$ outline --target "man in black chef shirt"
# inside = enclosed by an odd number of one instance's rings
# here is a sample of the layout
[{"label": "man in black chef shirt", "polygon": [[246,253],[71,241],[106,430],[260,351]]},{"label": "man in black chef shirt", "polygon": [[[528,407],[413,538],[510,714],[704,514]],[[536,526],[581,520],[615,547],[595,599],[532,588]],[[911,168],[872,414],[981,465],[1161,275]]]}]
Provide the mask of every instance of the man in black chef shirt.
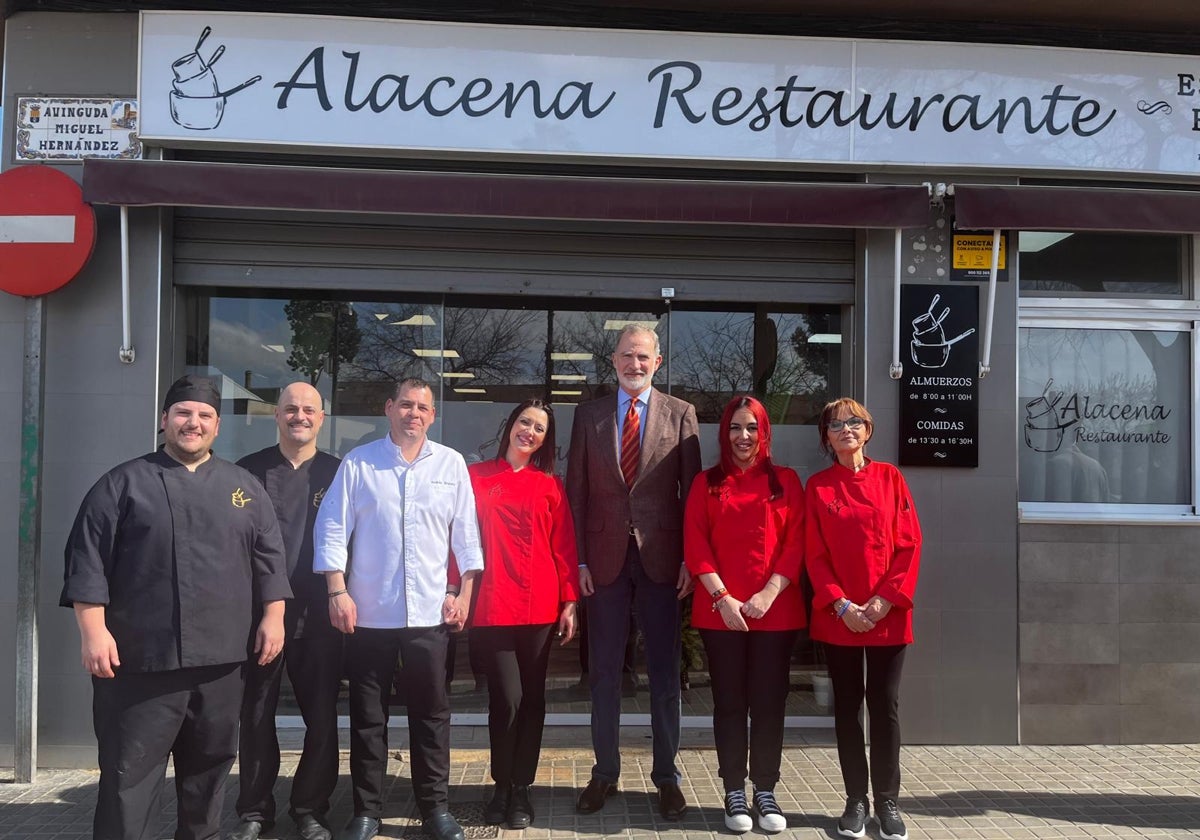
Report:
[{"label": "man in black chef shirt", "polygon": [[283,656],[263,665],[249,664],[242,710],[239,761],[239,795],[236,808],[240,823],[229,840],[254,840],[275,821],[274,789],[281,760],[275,720],[284,661],[306,729],[303,750],[292,784],[289,810],[302,840],[330,840],[331,834],[324,822],[337,779],[339,758],[336,702],[340,684],[343,634],[332,627],[329,618],[327,587],[324,576],[313,573],[313,523],[321,501],[340,464],[340,459],[317,450],[317,437],[324,419],[322,397],[311,385],[297,381],[281,391],[275,413],[280,442],[243,458],[237,463],[251,472],[263,485],[278,517],[286,551],[287,569],[294,597],[285,610],[286,643]]},{"label": "man in black chef shirt", "polygon": [[[65,549],[65,582],[60,603],[74,609],[82,638],[82,664],[93,676],[93,713],[100,772],[93,836],[98,840],[143,838],[155,832],[167,757],[173,757],[178,805],[176,838],[218,838],[225,782],[236,753],[245,661],[251,649],[261,665],[277,659],[284,643],[284,599],[291,597],[277,519],[261,485],[249,472],[210,453],[219,429],[220,396],[209,380],[187,375],[170,386],[161,417],[164,447],[108,471],[91,489],[81,505]],[[254,623],[254,598],[262,600],[261,621]]]}]

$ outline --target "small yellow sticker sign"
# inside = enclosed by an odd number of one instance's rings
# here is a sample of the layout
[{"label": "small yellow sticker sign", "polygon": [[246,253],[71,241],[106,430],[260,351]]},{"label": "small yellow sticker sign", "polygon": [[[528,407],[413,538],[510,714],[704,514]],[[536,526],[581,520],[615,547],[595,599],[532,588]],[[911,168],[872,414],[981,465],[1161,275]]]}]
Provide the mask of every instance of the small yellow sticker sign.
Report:
[{"label": "small yellow sticker sign", "polygon": [[[992,257],[993,241],[991,235],[957,234],[953,236],[953,269],[990,272]],[[998,268],[1002,271],[1006,269],[1007,234],[1001,234]]]}]

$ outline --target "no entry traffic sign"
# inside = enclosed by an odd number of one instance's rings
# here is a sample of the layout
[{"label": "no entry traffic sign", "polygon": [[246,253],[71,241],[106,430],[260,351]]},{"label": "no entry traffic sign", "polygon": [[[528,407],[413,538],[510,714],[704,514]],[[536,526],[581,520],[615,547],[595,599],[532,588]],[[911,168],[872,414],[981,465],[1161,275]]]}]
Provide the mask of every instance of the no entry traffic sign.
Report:
[{"label": "no entry traffic sign", "polygon": [[95,243],[96,226],[94,213],[90,205],[84,203],[79,185],[71,178],[57,169],[38,164],[14,167],[0,174],[0,290],[26,297],[44,295],[61,287],[75,277],[90,258]]}]

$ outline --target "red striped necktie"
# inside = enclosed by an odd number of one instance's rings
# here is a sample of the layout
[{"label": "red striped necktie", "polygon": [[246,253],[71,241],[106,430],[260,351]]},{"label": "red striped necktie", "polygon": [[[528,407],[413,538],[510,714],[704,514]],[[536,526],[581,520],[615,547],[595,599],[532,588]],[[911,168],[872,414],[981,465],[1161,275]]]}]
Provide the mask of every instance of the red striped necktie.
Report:
[{"label": "red striped necktie", "polygon": [[637,410],[637,399],[631,399],[624,422],[620,450],[620,467],[627,487],[632,488],[637,476],[640,458],[640,422]]}]

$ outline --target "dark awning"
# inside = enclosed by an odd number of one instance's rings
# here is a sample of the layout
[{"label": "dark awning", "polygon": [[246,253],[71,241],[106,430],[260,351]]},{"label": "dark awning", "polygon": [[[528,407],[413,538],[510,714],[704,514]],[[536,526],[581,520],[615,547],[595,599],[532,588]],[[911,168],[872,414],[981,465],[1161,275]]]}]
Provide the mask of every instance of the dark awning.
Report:
[{"label": "dark awning", "polygon": [[973,230],[996,229],[1058,231],[1102,231],[1123,232],[1200,233],[1200,191],[1076,187],[1062,186],[1023,186],[959,185],[954,186],[954,214],[956,227]]},{"label": "dark awning", "polygon": [[88,160],[83,169],[83,198],[90,203],[132,206],[176,206],[520,218],[742,224],[864,228],[924,227],[931,222],[928,191],[925,186],[846,183],[787,183],[539,176],[400,171],[166,161]]}]

